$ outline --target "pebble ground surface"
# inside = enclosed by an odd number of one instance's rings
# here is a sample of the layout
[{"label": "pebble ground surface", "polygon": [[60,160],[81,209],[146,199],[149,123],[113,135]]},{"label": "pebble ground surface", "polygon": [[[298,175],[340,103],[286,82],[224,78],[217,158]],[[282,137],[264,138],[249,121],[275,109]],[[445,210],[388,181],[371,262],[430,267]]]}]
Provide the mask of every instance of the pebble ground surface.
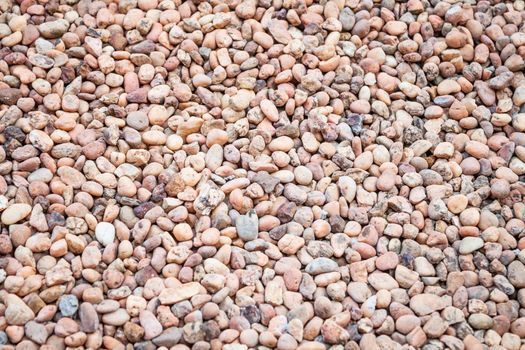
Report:
[{"label": "pebble ground surface", "polygon": [[525,1],[385,0],[0,0],[0,349],[225,350],[270,349],[297,350],[524,350],[525,344]]}]

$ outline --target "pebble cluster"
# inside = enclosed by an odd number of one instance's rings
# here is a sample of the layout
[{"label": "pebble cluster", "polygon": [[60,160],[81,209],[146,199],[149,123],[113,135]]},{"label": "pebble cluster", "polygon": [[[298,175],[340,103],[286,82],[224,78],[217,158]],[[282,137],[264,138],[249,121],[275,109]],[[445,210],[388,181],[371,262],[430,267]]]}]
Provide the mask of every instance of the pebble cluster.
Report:
[{"label": "pebble cluster", "polygon": [[239,350],[256,349],[303,350],[414,349],[437,350],[524,350],[525,344],[525,1],[379,0],[0,0],[0,343],[2,349],[106,349]]}]

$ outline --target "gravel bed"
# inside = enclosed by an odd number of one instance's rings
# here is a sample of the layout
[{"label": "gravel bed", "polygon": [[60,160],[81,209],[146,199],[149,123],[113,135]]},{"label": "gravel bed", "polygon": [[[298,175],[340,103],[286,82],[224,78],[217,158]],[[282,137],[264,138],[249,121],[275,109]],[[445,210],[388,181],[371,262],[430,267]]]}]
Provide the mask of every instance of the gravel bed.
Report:
[{"label": "gravel bed", "polygon": [[150,350],[297,350],[525,350],[525,1],[349,0],[0,0],[0,350],[72,349]]}]

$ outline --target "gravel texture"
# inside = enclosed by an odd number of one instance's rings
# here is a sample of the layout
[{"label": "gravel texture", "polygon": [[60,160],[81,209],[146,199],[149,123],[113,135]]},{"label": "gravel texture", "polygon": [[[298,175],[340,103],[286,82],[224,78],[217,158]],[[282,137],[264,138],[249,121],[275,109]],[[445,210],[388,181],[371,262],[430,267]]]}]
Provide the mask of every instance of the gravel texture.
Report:
[{"label": "gravel texture", "polygon": [[224,350],[383,350],[525,350],[525,1],[349,0],[79,0],[0,0],[0,349]]}]

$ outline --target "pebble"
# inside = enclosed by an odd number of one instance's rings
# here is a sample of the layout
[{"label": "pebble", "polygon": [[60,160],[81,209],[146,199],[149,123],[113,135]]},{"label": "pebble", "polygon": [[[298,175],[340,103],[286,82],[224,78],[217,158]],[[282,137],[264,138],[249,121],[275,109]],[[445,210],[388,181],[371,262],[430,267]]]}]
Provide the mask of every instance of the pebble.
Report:
[{"label": "pebble", "polygon": [[95,235],[97,239],[103,246],[107,246],[113,242],[115,238],[115,227],[110,223],[105,222],[101,222],[96,225]]},{"label": "pebble", "polygon": [[69,24],[67,20],[63,19],[59,19],[49,22],[45,22],[39,25],[38,28],[39,31],[44,38],[52,39],[61,37],[69,28]]},{"label": "pebble", "polygon": [[1,218],[1,222],[5,225],[9,225],[14,224],[27,217],[31,213],[32,209],[31,205],[23,203],[16,203],[8,206],[2,213]]},{"label": "pebble", "polygon": [[8,344],[8,338],[6,333],[2,331],[1,333],[0,331],[0,343],[1,345],[5,345]]},{"label": "pebble", "polygon": [[79,311],[80,327],[83,332],[88,333],[93,333],[98,329],[99,325],[99,318],[97,312],[95,308],[90,302],[85,302],[80,305]]},{"label": "pebble", "polygon": [[251,241],[255,240],[258,236],[259,232],[259,220],[255,211],[251,210],[245,215],[241,215],[237,218],[235,222],[238,236],[245,241]]},{"label": "pebble", "polygon": [[0,103],[3,104],[11,106],[16,104],[21,97],[22,99],[22,93],[20,89],[12,88],[3,88],[0,92]]},{"label": "pebble", "polygon": [[410,307],[418,316],[422,316],[430,314],[433,312],[442,310],[446,306],[446,302],[439,296],[434,294],[424,293],[425,294],[420,294],[413,296],[410,300]]},{"label": "pebble", "polygon": [[346,176],[343,176],[339,178],[338,182],[338,186],[343,196],[348,203],[351,203],[354,199],[355,198],[357,189],[355,181],[350,177]]},{"label": "pebble", "polygon": [[202,287],[196,282],[190,282],[175,288],[164,289],[159,296],[159,301],[164,305],[174,304],[184,300],[186,300],[200,293]]},{"label": "pebble", "polygon": [[523,288],[525,285],[525,265],[520,261],[514,261],[510,263],[508,267],[507,276],[510,282],[514,287],[519,288]]},{"label": "pebble", "polygon": [[102,322],[105,324],[113,326],[121,326],[125,324],[130,318],[129,314],[127,313],[125,309],[121,308],[117,310],[112,312],[103,314],[102,317]]},{"label": "pebble", "polygon": [[140,312],[139,319],[141,324],[144,329],[144,339],[148,340],[154,338],[162,333],[163,328],[161,324],[152,312],[147,310],[143,310]]},{"label": "pebble", "polygon": [[5,303],[7,307],[5,311],[5,318],[8,325],[23,326],[27,323],[35,318],[35,313],[17,296],[12,294],[6,295]]},{"label": "pebble", "polygon": [[77,297],[73,295],[64,295],[59,299],[58,306],[59,310],[62,315],[62,316],[66,316],[66,317],[75,315],[78,309],[79,305],[79,303]]},{"label": "pebble", "polygon": [[48,332],[45,326],[34,321],[29,321],[31,322],[26,323],[24,327],[24,330],[28,337],[34,342],[41,345],[45,343],[48,337]]},{"label": "pebble", "polygon": [[466,237],[461,240],[461,242],[459,248],[459,253],[462,254],[469,254],[483,247],[484,246],[484,242],[482,238],[478,237]]},{"label": "pebble", "polygon": [[322,257],[315,259],[306,266],[305,271],[310,274],[313,275],[317,275],[325,273],[332,272],[336,271],[338,268],[338,266],[336,262],[330,259]]}]

